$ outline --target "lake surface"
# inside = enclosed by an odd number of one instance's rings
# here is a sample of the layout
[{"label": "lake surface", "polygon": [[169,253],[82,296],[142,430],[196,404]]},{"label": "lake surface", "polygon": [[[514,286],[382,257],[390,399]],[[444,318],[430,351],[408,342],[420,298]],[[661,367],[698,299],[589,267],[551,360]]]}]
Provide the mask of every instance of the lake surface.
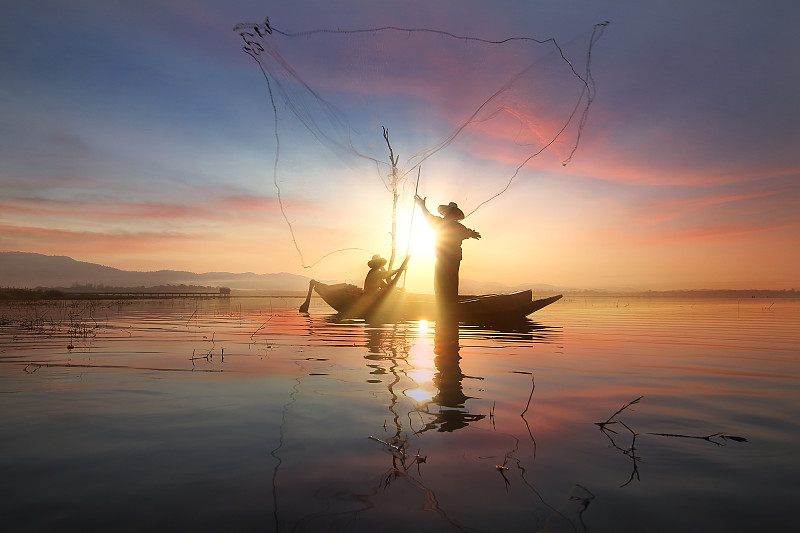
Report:
[{"label": "lake surface", "polygon": [[0,513],[3,531],[193,530],[198,531],[492,531],[616,531],[798,531],[800,460],[800,300],[566,297],[508,331],[461,325],[460,329],[417,322],[381,326],[337,319],[323,302],[314,300],[308,316],[296,312],[301,300],[269,298],[111,302],[0,303]]}]

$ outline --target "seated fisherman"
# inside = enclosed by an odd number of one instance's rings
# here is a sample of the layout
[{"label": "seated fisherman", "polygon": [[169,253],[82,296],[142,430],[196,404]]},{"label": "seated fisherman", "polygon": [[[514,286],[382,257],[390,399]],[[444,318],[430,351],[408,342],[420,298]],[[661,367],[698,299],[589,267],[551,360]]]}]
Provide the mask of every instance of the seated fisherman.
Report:
[{"label": "seated fisherman", "polygon": [[370,293],[378,291],[388,286],[387,280],[397,273],[401,271],[402,267],[399,269],[387,271],[384,267],[388,261],[376,253],[368,263],[370,270],[366,276],[364,282],[364,293]]}]

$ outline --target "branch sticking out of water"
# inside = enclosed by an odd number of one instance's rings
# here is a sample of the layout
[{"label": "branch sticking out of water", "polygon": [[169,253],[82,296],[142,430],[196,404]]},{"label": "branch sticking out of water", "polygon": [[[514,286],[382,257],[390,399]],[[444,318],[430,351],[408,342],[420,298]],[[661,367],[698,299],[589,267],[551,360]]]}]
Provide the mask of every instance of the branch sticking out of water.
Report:
[{"label": "branch sticking out of water", "polygon": [[534,458],[536,455],[536,449],[537,445],[532,433],[530,426],[525,416],[530,406],[535,389],[535,378],[533,372],[523,371],[512,371],[512,373],[527,375],[531,375],[531,383],[532,387],[526,406],[524,410],[520,415],[524,422],[527,429],[529,435],[533,444],[533,452]]},{"label": "branch sticking out of water", "polygon": [[186,323],[186,327],[188,328],[190,323],[197,313],[199,306],[197,303],[195,309],[192,314],[189,318]]},{"label": "branch sticking out of water", "polygon": [[605,429],[605,426],[610,424],[617,423],[616,421],[612,421],[615,417],[631,406],[638,403],[644,396],[640,396],[622,407],[613,414],[604,422],[598,422],[594,424],[598,425],[601,429]]},{"label": "branch sticking out of water", "polygon": [[535,385],[534,376],[531,372],[531,380],[532,386],[531,390],[526,406],[525,410],[519,415],[524,418],[525,413],[528,411],[532,398],[535,389]]},{"label": "branch sticking out of water", "polygon": [[404,450],[403,450],[401,446],[398,446],[386,441],[379,438],[373,436],[369,436],[368,438],[379,442],[397,451],[403,455],[404,457],[406,454]]},{"label": "branch sticking out of water", "polygon": [[698,439],[708,441],[720,446],[724,446],[724,443],[712,439],[718,438],[725,440],[731,440],[737,442],[749,442],[746,438],[738,436],[729,435],[722,433],[716,433],[704,436],[699,436],[665,433],[648,433],[653,435],[669,437]]},{"label": "branch sticking out of water", "polygon": [[638,462],[640,459],[636,454],[636,438],[638,434],[622,421],[617,422],[620,424],[630,432],[632,436],[631,444],[627,449],[620,447],[609,433],[617,433],[598,423],[602,432],[610,441],[612,446],[616,449],[620,451],[626,456],[631,458],[632,464],[632,470],[628,480],[620,486],[620,488],[625,487],[633,481],[634,477],[638,480],[640,480],[638,468]]},{"label": "branch sticking out of water", "polygon": [[271,315],[266,321],[262,323],[260,327],[254,332],[251,334],[250,338],[253,339],[253,337],[261,331],[267,324],[269,322],[272,320],[273,316]]}]

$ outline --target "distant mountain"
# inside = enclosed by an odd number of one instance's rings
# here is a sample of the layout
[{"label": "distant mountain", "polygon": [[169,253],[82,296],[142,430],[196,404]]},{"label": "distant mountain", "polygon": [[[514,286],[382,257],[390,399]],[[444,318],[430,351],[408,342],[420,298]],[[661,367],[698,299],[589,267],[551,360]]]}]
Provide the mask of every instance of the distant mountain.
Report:
[{"label": "distant mountain", "polygon": [[225,286],[234,289],[245,289],[267,291],[305,291],[308,287],[309,277],[286,273],[263,274],[245,273],[212,272],[199,274],[185,271],[162,270],[145,272],[122,270],[92,263],[77,261],[67,256],[49,256],[41,254],[20,252],[0,252],[0,286],[20,288],[53,287],[70,287],[74,285],[102,285],[112,287],[149,287],[171,285]]},{"label": "distant mountain", "polygon": [[[128,271],[87,262],[78,261],[66,256],[50,256],[41,254],[21,252],[0,252],[0,287],[25,288],[69,288],[77,285],[84,286],[89,285],[120,288],[159,287],[173,285],[187,285],[209,287],[227,287],[238,290],[292,293],[307,291],[309,277],[287,273],[275,273],[267,274],[218,272],[200,273],[170,270],[148,271]],[[530,289],[538,296],[576,290],[550,285],[533,283],[515,286],[511,286],[500,283],[461,279],[459,287],[462,294],[485,294]]]}]

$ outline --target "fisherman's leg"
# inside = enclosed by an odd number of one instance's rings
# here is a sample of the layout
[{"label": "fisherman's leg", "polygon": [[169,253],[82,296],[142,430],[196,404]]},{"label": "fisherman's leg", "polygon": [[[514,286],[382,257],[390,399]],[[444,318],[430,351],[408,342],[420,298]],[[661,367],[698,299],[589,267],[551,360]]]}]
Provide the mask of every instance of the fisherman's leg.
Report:
[{"label": "fisherman's leg", "polygon": [[440,319],[444,318],[450,314],[454,307],[457,301],[457,296],[453,293],[452,276],[452,269],[446,261],[437,260],[435,268],[434,287]]},{"label": "fisherman's leg", "polygon": [[454,266],[453,279],[453,292],[455,296],[455,300],[458,301],[459,287],[459,282],[460,276],[459,272],[460,268],[460,260],[455,262]]},{"label": "fisherman's leg", "polygon": [[443,264],[442,280],[444,297],[449,305],[455,305],[458,300],[458,270],[459,262],[450,261]]},{"label": "fisherman's leg", "polygon": [[446,290],[446,283],[445,270],[443,264],[437,260],[434,271],[434,292],[436,296],[437,300],[441,300],[445,298]]}]

